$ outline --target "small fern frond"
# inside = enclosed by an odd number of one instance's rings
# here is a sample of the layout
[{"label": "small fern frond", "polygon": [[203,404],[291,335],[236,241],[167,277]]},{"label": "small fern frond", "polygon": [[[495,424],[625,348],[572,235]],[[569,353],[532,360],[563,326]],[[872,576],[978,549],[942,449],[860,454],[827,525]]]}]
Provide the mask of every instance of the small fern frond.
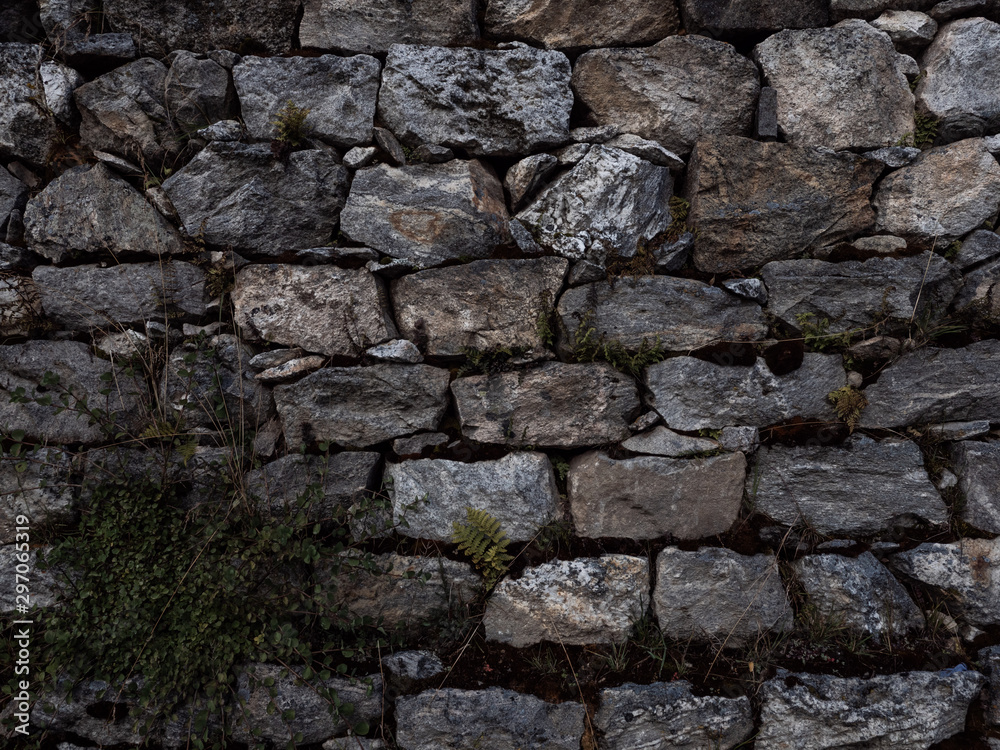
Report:
[{"label": "small fern frond", "polygon": [[466,507],[466,522],[453,521],[453,530],[452,541],[458,545],[458,550],[468,556],[483,575],[488,587],[493,585],[507,570],[514,558],[506,550],[510,542],[502,528],[501,522],[486,511]]},{"label": "small fern frond", "polygon": [[837,416],[847,424],[851,433],[860,424],[861,414],[868,403],[867,399],[862,392],[850,386],[845,386],[830,393],[827,398],[834,407]]}]

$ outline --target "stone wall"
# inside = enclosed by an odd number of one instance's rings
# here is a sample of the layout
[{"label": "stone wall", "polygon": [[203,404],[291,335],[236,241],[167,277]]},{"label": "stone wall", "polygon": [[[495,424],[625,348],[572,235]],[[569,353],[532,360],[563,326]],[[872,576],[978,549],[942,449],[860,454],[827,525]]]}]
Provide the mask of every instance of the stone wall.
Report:
[{"label": "stone wall", "polygon": [[[252,497],[277,508],[303,489],[311,460],[336,463],[321,491],[326,512],[381,493],[392,507],[369,546],[389,576],[339,582],[345,607],[405,629],[404,646],[374,669],[374,693],[344,682],[335,685],[372,727],[358,740],[276,664],[261,664],[297,718],[277,723],[244,673],[237,684],[248,709],[231,728],[235,740],[287,741],[327,748],[926,748],[954,735],[957,747],[1000,747],[1000,236],[1000,8],[994,0],[790,0],[781,3],[650,0],[352,0],[170,0],[39,0],[0,13],[0,410],[0,553],[14,568],[16,516],[68,534],[87,505],[88,455],[151,446],[150,404],[159,404],[193,441],[196,457],[170,464],[194,503],[234,421],[252,438]],[[67,743],[139,743],[131,727],[94,718],[99,688],[84,683],[73,701],[35,706],[32,724]],[[517,559],[484,599],[482,577],[451,541],[470,506],[498,518]],[[454,600],[473,608],[461,643],[415,624]],[[43,395],[56,389],[116,421],[119,440]],[[152,738],[166,747],[183,747],[187,736],[172,724]],[[34,604],[58,607],[38,569]],[[9,450],[14,442],[37,447],[27,467]],[[11,580],[0,583],[4,613],[15,613]],[[303,576],[329,584],[322,559]]]}]

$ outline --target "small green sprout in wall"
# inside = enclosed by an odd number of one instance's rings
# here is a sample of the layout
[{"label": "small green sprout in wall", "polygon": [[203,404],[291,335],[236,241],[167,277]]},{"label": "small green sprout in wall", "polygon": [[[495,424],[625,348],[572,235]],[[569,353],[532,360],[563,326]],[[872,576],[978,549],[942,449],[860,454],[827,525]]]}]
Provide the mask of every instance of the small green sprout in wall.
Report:
[{"label": "small green sprout in wall", "polygon": [[466,512],[467,520],[463,522],[453,521],[453,530],[452,541],[458,545],[458,550],[468,556],[483,575],[487,589],[491,588],[507,571],[514,558],[506,551],[510,542],[498,519],[485,511],[467,507]]},{"label": "small green sprout in wall", "polygon": [[300,146],[308,135],[309,131],[306,121],[310,109],[297,106],[291,99],[277,114],[271,123],[274,127],[271,149],[275,156],[283,160],[287,159],[290,153]]}]

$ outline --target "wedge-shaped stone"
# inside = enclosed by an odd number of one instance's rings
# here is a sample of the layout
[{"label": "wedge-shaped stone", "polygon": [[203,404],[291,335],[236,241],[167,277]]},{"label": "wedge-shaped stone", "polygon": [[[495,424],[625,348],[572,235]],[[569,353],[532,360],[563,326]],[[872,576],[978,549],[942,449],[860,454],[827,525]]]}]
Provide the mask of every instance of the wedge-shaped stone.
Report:
[{"label": "wedge-shaped stone", "polygon": [[596,124],[617,126],[621,131],[659,142],[667,149],[683,157],[689,154],[697,139],[709,134],[749,135],[760,87],[756,67],[730,45],[701,36],[669,36],[648,48],[594,50],[581,55],[573,67],[573,88],[579,100],[590,109]]},{"label": "wedge-shaped stone", "polygon": [[980,420],[1000,421],[1000,392],[997,388],[997,372],[1000,365],[1000,341],[987,339],[960,349],[923,348],[905,355],[883,371],[877,382],[864,390],[870,405],[861,414],[861,427],[896,427],[914,424]]},{"label": "wedge-shaped stone", "polygon": [[447,268],[430,270],[404,276],[392,283],[392,299],[402,335],[411,340],[423,339],[425,353],[432,356],[460,356],[465,348],[486,351],[501,349],[527,349],[526,355],[538,357],[546,353],[546,345],[539,333],[539,320],[545,321],[553,307],[568,267],[565,259],[548,257],[528,260],[482,260]]},{"label": "wedge-shaped stone", "polygon": [[283,424],[286,443],[292,447],[324,440],[347,446],[364,447],[424,430],[435,430],[444,414],[447,403],[449,371],[424,365],[383,364],[369,367],[346,367],[324,368],[293,384],[277,386],[274,393],[277,408]]},{"label": "wedge-shaped stone", "polygon": [[747,463],[742,453],[699,459],[675,459],[652,456],[616,460],[594,450],[574,458],[571,463],[567,479],[568,498],[576,532],[580,536],[593,538],[614,537],[637,539],[653,539],[663,537],[685,540],[698,539],[725,533],[737,518],[741,507]]},{"label": "wedge-shaped stone", "polygon": [[969,706],[978,694],[984,681],[983,675],[973,671],[910,672],[891,675],[879,675],[866,679],[789,672],[779,668],[775,677],[764,683],[762,691],[761,728],[755,744],[761,750],[822,750],[826,748],[864,747],[874,750],[922,750],[964,730]]},{"label": "wedge-shaped stone", "polygon": [[847,384],[840,356],[807,353],[799,369],[780,377],[773,374],[761,357],[751,366],[721,366],[690,357],[671,358],[647,368],[646,381],[651,394],[649,405],[662,415],[670,428],[686,431],[731,426],[766,426],[795,417],[834,421],[833,410],[827,399],[828,393]]},{"label": "wedge-shaped stone", "polygon": [[873,27],[888,34],[897,50],[903,53],[914,55],[931,43],[938,31],[938,23],[925,13],[911,10],[888,10],[870,23]]},{"label": "wedge-shaped stone", "polygon": [[875,534],[896,525],[912,525],[916,521],[939,525],[947,522],[947,508],[928,477],[919,448],[910,441],[877,441],[861,436],[854,436],[842,446],[773,446],[760,449],[752,484],[748,488],[757,510],[786,525],[804,525],[823,535],[857,536]]},{"label": "wedge-shaped stone", "polygon": [[721,5],[713,0],[679,0],[687,29],[695,33],[709,32],[713,37],[727,37],[750,32],[775,31],[785,29],[825,27],[829,20],[828,2],[821,0],[795,0],[779,3],[762,3],[757,0],[737,0]]},{"label": "wedge-shaped stone", "polygon": [[26,525],[17,521],[18,516],[27,516],[37,528],[51,528],[69,524],[75,520],[76,482],[72,481],[70,455],[56,448],[40,448],[16,456],[11,453],[0,453],[0,545],[12,544],[18,541],[16,527]]},{"label": "wedge-shaped stone", "polygon": [[720,446],[719,442],[711,439],[686,436],[659,425],[647,432],[630,438],[622,443],[623,448],[637,453],[674,458],[680,458],[717,450]]},{"label": "wedge-shaped stone", "polygon": [[639,400],[635,383],[632,379],[606,364],[567,364],[551,362],[529,370],[460,378],[454,381],[452,388],[465,438],[480,442],[516,446],[527,445],[568,448],[589,446],[626,439],[630,433],[628,427],[638,410]]},{"label": "wedge-shaped stone", "polygon": [[689,222],[698,229],[693,258],[699,270],[715,272],[754,267],[772,260],[784,260],[872,229],[876,218],[870,204],[873,184],[883,170],[883,164],[848,153],[833,153],[823,149],[780,143],[763,143],[735,137],[711,137],[698,142],[689,163],[685,193],[690,202]]},{"label": "wedge-shaped stone", "polygon": [[384,164],[360,170],[355,175],[342,217],[342,229],[351,239],[365,244],[393,257],[412,261],[421,266],[436,265],[463,257],[486,258],[499,246],[509,241],[508,216],[501,184],[491,168],[480,161],[452,160],[442,164],[416,165],[398,168]]},{"label": "wedge-shaped stone", "polygon": [[726,648],[736,648],[769,632],[789,630],[793,624],[793,613],[780,577],[776,557],[764,555],[745,556],[724,548],[705,548],[689,553],[669,546],[657,557],[656,582],[652,597],[654,610],[661,630],[669,638],[713,643]]},{"label": "wedge-shaped stone", "polygon": [[570,87],[571,64],[563,53],[535,49],[524,45],[498,50],[459,49],[393,44],[388,51],[378,103],[379,118],[407,145],[431,144],[464,149],[472,155],[522,155],[559,145],[567,140],[573,97]]},{"label": "wedge-shaped stone", "polygon": [[235,321],[247,340],[269,341],[331,356],[359,357],[365,348],[393,339],[396,334],[381,282],[366,269],[348,270],[330,266],[307,267],[271,264],[246,266],[238,273],[232,297]]},{"label": "wedge-shaped stone", "polygon": [[986,324],[1000,323],[1000,260],[993,260],[966,274],[963,285],[954,302],[954,311],[978,318]]},{"label": "wedge-shaped stone", "polygon": [[991,441],[987,443],[966,441],[954,445],[951,452],[953,468],[959,479],[959,485],[964,501],[961,512],[962,520],[980,530],[995,534],[1000,533],[1000,443]]},{"label": "wedge-shaped stone", "polygon": [[650,583],[648,559],[611,553],[598,558],[581,558],[573,560],[559,560],[526,569],[518,580],[502,580],[494,590],[487,604],[484,626],[487,639],[509,644],[518,648],[545,641],[576,645],[622,642],[626,640],[635,621],[644,615]]}]

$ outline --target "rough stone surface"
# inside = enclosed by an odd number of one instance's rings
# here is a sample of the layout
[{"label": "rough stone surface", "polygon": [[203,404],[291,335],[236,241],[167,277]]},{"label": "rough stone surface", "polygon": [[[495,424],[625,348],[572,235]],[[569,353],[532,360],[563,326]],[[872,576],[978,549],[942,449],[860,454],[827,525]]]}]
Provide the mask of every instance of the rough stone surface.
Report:
[{"label": "rough stone surface", "polygon": [[418,165],[396,168],[384,164],[360,170],[356,173],[342,217],[342,231],[353,240],[366,244],[390,256],[429,266],[464,257],[487,258],[495,248],[509,241],[508,216],[501,185],[491,168],[480,161],[453,160],[442,164]]},{"label": "rough stone surface", "polygon": [[685,540],[699,539],[725,533],[739,516],[746,473],[746,461],[742,453],[690,460],[648,456],[617,460],[594,450],[571,460],[567,481],[567,494],[576,534],[588,538],[615,537],[637,539],[653,539],[663,537]]},{"label": "rough stone surface", "polygon": [[507,155],[526,154],[568,141],[569,119],[573,98],[570,88],[570,63],[561,52],[539,50],[523,45],[501,50],[458,49],[392,44],[387,56],[378,103],[379,116],[404,144],[412,146],[425,143],[464,149],[472,155]]},{"label": "rough stone surface", "polygon": [[15,177],[6,169],[0,166],[0,227],[6,223],[12,211],[17,210],[23,211],[27,202],[29,187]]},{"label": "rough stone surface", "polygon": [[667,149],[683,157],[689,154],[697,139],[709,134],[749,135],[759,91],[757,68],[729,45],[699,36],[667,36],[652,47],[635,49],[606,49],[590,51],[578,58],[573,69],[573,89],[578,99],[590,109],[595,124],[618,126],[621,131],[659,142]]},{"label": "rough stone surface", "polygon": [[580,558],[573,560],[558,560],[527,569],[518,580],[503,579],[494,590],[487,604],[484,626],[487,639],[502,642],[520,648],[544,641],[560,642],[569,645],[622,642],[626,640],[634,622],[643,615],[650,581],[648,559],[610,553],[599,558]]},{"label": "rough stone surface", "polygon": [[964,271],[983,261],[1000,258],[1000,235],[993,231],[981,229],[973,232],[965,238],[952,262]]},{"label": "rough stone surface", "polygon": [[[643,454],[676,458],[686,457],[696,454],[715,450],[720,446],[717,441],[705,438],[691,437],[677,433],[660,425],[655,427],[649,432],[634,436],[623,442],[622,447],[628,450]],[[652,413],[658,420],[660,416]]]},{"label": "rough stone surface", "polygon": [[375,361],[409,364],[416,364],[422,362],[423,358],[415,344],[408,340],[402,339],[395,339],[383,344],[369,348],[364,355]]},{"label": "rough stone surface", "polygon": [[387,465],[386,474],[393,482],[389,491],[393,503],[394,523],[406,518],[406,525],[398,530],[404,536],[447,542],[451,541],[454,522],[465,523],[467,507],[485,511],[498,520],[509,539],[516,542],[529,540],[556,516],[559,494],[551,464],[545,454],[518,452],[495,461],[468,463],[446,460],[424,459]]},{"label": "rough stone surface", "polygon": [[538,356],[546,353],[546,345],[539,333],[539,320],[545,320],[551,311],[566,274],[568,262],[560,257],[524,260],[482,260],[443,269],[434,269],[402,277],[392,283],[392,299],[402,335],[411,340],[422,338],[425,354],[436,356],[460,356],[466,348],[487,351],[502,349],[527,349],[526,356]]},{"label": "rough stone surface", "polygon": [[833,154],[826,150],[782,143],[762,143],[734,137],[714,137],[701,140],[690,158],[685,193],[690,202],[689,220],[699,231],[694,250],[694,263],[700,270],[712,272],[753,267],[772,260],[784,260],[872,229],[876,218],[869,202],[874,182],[883,170],[883,164],[848,153]]},{"label": "rough stone surface", "polygon": [[443,416],[447,403],[448,371],[423,365],[382,364],[363,368],[334,367],[322,369],[293,384],[275,387],[276,405],[283,424],[286,442],[292,447],[317,441],[329,441],[348,446],[364,447],[422,430],[435,430]]},{"label": "rough stone surface", "polygon": [[954,445],[951,452],[954,471],[959,476],[959,486],[964,499],[961,512],[962,520],[976,528],[989,533],[1000,533],[1000,443],[994,442],[983,443],[966,441]]},{"label": "rough stone surface", "polygon": [[1000,165],[989,152],[980,138],[971,138],[924,152],[912,164],[889,175],[882,181],[874,201],[878,216],[876,229],[902,237],[917,247],[943,247],[975,229],[996,212],[1000,204]]},{"label": "rough stone surface", "polygon": [[671,358],[647,368],[647,384],[651,393],[650,405],[663,416],[668,426],[674,429],[689,431],[730,426],[765,426],[796,417],[834,422],[833,410],[827,399],[828,393],[845,385],[846,377],[839,355],[805,354],[801,368],[780,377],[771,372],[762,358],[758,358],[753,366],[720,366],[690,357]]},{"label": "rough stone surface", "polygon": [[685,166],[684,161],[676,154],[666,149],[658,143],[632,134],[623,134],[613,138],[606,142],[607,146],[616,148],[639,157],[656,165],[666,167],[674,171],[682,171]]},{"label": "rough stone surface", "polygon": [[736,747],[753,732],[753,714],[749,699],[745,696],[736,697],[694,696],[689,682],[681,680],[667,683],[661,682],[644,685],[626,683],[618,687],[603,689],[600,694],[600,707],[594,716],[594,725],[603,735],[601,747],[607,750],[635,750],[639,748],[683,748],[693,750],[697,748],[715,748],[729,750]]},{"label": "rough stone surface", "polygon": [[760,432],[757,427],[747,426],[728,426],[723,428],[719,437],[719,443],[723,450],[736,452],[751,453],[756,451],[760,444]]},{"label": "rough stone surface", "polygon": [[17,276],[0,276],[0,338],[28,336],[42,324],[42,307],[39,291],[35,283],[30,279]]},{"label": "rough stone surface", "polygon": [[911,54],[924,48],[933,41],[938,30],[938,23],[932,18],[926,14],[918,11],[900,10],[888,10],[870,23],[873,27],[888,34],[898,51]]},{"label": "rough stone surface", "polygon": [[761,727],[756,746],[762,750],[817,750],[824,748],[863,747],[878,750],[916,750],[926,748],[963,730],[969,706],[978,693],[984,680],[981,674],[971,671],[947,672],[909,672],[892,675],[878,675],[867,679],[793,673],[780,668],[775,677],[764,683],[762,691]]},{"label": "rough stone surface", "polygon": [[888,167],[895,169],[908,165],[921,153],[921,149],[913,147],[897,146],[890,146],[863,153],[865,158],[879,161]]},{"label": "rough stone surface", "polygon": [[165,80],[165,104],[173,122],[181,134],[219,122],[233,122],[232,117],[235,113],[235,92],[230,80],[230,73],[225,67],[214,60],[181,50],[173,58]]},{"label": "rough stone surface", "polygon": [[558,169],[559,163],[558,158],[550,154],[534,154],[513,164],[508,170],[504,180],[504,185],[510,197],[510,204],[513,210],[517,210],[538,191],[544,181]]},{"label": "rough stone surface", "polygon": [[635,384],[630,378],[606,364],[566,364],[552,362],[524,371],[459,378],[453,382],[452,388],[464,437],[483,443],[571,448],[582,447],[621,440],[629,436],[629,425],[640,405]]},{"label": "rough stone surface", "polygon": [[919,448],[910,441],[874,441],[866,437],[854,436],[841,447],[813,446],[774,446],[760,449],[754,477],[755,493],[750,489],[757,510],[786,525],[804,524],[822,535],[869,535],[888,529],[894,524],[912,525],[914,518],[935,525],[947,523],[948,513],[946,506],[927,475]]},{"label": "rough stone surface", "polygon": [[359,356],[364,349],[395,337],[396,333],[380,283],[366,269],[348,270],[330,266],[305,267],[273,265],[247,265],[237,275],[233,293],[234,319],[246,339],[253,341],[269,341],[331,356]]},{"label": "rough stone surface", "polygon": [[988,262],[966,274],[964,285],[955,300],[954,307],[956,312],[963,313],[989,323],[1000,323],[1000,259]]},{"label": "rough stone surface", "polygon": [[279,255],[285,251],[322,245],[331,238],[347,193],[347,170],[328,152],[315,149],[291,153],[287,165],[275,159],[267,145],[213,142],[162,184],[177,211],[188,235],[204,237],[205,242],[268,255]]},{"label": "rough stone surface", "polygon": [[584,731],[586,709],[582,704],[573,702],[549,704],[534,696],[495,687],[479,691],[452,689],[430,690],[415,696],[402,697],[397,702],[397,743],[402,750],[461,750],[472,747],[482,750],[508,750],[515,747],[524,750],[578,750]]},{"label": "rough stone surface", "polygon": [[[76,492],[71,479],[70,455],[56,448],[40,448],[17,456],[10,453],[0,453],[0,544],[11,544],[17,541],[15,527],[27,525],[16,521],[18,515],[26,515],[37,528],[56,527],[70,524],[76,517],[75,500]],[[26,465],[23,471],[17,470],[22,461]]]},{"label": "rough stone surface", "polygon": [[792,629],[793,613],[778,571],[776,558],[764,554],[745,556],[724,548],[704,548],[690,553],[668,547],[659,554],[656,564],[656,585],[653,591],[653,607],[661,630],[666,636],[681,640],[708,641],[726,648],[736,648],[759,637],[761,633]]},{"label": "rough stone surface", "polygon": [[756,302],[760,305],[766,305],[768,301],[768,291],[766,286],[760,279],[752,278],[745,278],[743,279],[731,279],[722,282],[722,286],[730,292],[741,298],[751,300]]},{"label": "rough stone surface", "polygon": [[987,678],[987,683],[981,696],[984,704],[984,717],[987,723],[995,727],[1000,725],[1000,646],[993,646],[981,650],[977,657]]},{"label": "rough stone surface", "polygon": [[693,33],[708,33],[718,38],[750,32],[771,31],[793,28],[809,28],[826,26],[829,20],[828,3],[821,0],[794,0],[790,2],[775,3],[758,0],[737,0],[721,5],[713,0],[680,0],[680,5],[686,28]]},{"label": "rough stone surface", "polygon": [[398,439],[393,442],[393,450],[399,457],[417,457],[426,449],[442,446],[449,442],[450,438],[446,433],[436,432],[418,434],[409,438],[404,438]]}]

